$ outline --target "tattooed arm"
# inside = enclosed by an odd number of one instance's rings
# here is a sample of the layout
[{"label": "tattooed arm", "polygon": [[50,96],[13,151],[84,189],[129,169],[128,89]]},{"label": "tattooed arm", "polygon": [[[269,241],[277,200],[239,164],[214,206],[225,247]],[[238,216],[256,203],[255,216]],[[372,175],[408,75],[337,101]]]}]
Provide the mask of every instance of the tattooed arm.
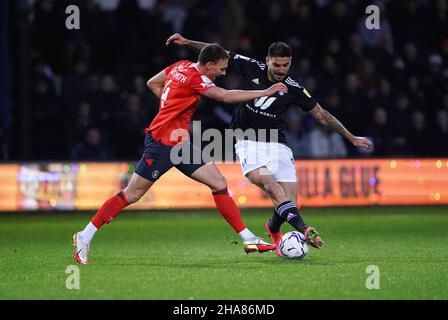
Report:
[{"label": "tattooed arm", "polygon": [[332,115],[328,111],[323,108],[317,103],[309,112],[313,118],[326,128],[339,134],[352,143],[356,147],[360,147],[368,149],[372,147],[372,143],[368,138],[355,136],[350,132]]}]

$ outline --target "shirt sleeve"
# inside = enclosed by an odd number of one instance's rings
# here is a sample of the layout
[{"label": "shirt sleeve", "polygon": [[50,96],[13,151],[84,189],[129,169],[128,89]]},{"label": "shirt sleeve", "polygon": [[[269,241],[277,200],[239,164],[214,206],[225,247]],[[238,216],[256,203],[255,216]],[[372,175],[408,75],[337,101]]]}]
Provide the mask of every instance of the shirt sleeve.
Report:
[{"label": "shirt sleeve", "polygon": [[230,57],[229,62],[230,68],[242,76],[250,76],[258,70],[264,71],[266,67],[265,64],[252,58],[231,52],[230,53]]},{"label": "shirt sleeve", "polygon": [[193,91],[198,93],[201,95],[203,95],[207,89],[212,88],[210,87],[215,87],[215,85],[207,76],[203,75],[196,74],[191,78],[190,85]]},{"label": "shirt sleeve", "polygon": [[183,61],[179,61],[169,66],[164,69],[165,70],[165,74],[168,75],[172,69],[180,63]]},{"label": "shirt sleeve", "polygon": [[299,86],[301,87],[294,87],[294,100],[293,102],[299,106],[303,111],[307,112],[311,110],[317,103],[317,102],[306,89],[306,88]]}]

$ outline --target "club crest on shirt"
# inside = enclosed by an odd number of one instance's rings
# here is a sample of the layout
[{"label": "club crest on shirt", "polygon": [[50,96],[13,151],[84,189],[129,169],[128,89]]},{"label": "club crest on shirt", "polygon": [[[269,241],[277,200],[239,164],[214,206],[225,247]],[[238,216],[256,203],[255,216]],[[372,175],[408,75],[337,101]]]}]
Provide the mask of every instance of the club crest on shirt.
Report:
[{"label": "club crest on shirt", "polygon": [[155,179],[159,176],[160,172],[158,170],[154,170],[152,173],[152,177]]}]

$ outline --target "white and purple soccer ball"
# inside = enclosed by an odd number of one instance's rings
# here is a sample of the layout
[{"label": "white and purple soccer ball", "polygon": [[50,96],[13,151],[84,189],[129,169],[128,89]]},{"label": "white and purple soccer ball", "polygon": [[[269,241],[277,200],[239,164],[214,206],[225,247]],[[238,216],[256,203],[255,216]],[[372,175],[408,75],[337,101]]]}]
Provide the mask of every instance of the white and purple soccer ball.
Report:
[{"label": "white and purple soccer ball", "polygon": [[283,235],[279,245],[280,246],[280,250],[283,256],[287,258],[300,260],[304,258],[308,252],[309,248],[306,242],[305,236],[301,233],[297,231],[292,231],[286,233]]}]

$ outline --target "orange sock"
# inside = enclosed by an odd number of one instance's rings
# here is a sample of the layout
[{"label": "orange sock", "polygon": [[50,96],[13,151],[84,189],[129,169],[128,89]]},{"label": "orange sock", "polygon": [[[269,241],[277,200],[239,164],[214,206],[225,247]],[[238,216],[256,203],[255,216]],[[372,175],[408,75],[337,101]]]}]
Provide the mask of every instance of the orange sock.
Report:
[{"label": "orange sock", "polygon": [[212,192],[216,206],[224,218],[233,228],[237,233],[239,233],[246,228],[241,218],[241,214],[234,201],[228,194],[227,188],[219,191]]},{"label": "orange sock", "polygon": [[127,200],[123,191],[121,191],[106,201],[100,208],[95,215],[91,220],[95,227],[99,229],[104,223],[108,224],[112,219],[119,215],[123,208],[129,204]]}]

